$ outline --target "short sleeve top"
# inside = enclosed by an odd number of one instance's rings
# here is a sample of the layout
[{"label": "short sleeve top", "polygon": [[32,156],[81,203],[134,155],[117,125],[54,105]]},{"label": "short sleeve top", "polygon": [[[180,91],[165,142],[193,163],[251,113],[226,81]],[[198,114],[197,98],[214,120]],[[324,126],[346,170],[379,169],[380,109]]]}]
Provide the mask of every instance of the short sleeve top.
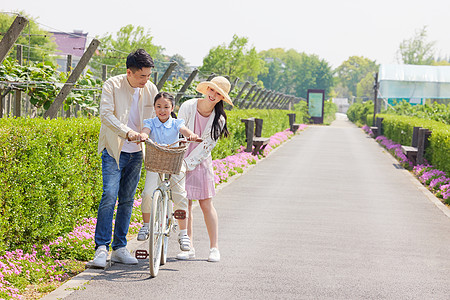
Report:
[{"label": "short sleeve top", "polygon": [[183,119],[175,119],[171,117],[165,122],[163,124],[157,117],[149,119],[145,119],[143,122],[144,126],[150,129],[151,131],[149,136],[151,140],[161,145],[168,145],[173,143],[177,141],[179,137],[179,133],[180,129],[185,123]]}]

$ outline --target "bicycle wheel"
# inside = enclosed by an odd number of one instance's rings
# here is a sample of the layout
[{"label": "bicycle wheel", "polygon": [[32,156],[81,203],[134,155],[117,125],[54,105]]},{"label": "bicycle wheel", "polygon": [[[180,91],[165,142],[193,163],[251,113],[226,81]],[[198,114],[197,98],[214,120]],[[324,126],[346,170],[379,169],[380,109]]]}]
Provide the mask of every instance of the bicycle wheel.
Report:
[{"label": "bicycle wheel", "polygon": [[150,221],[149,246],[149,256],[150,272],[152,277],[157,276],[159,269],[161,256],[162,244],[165,232],[166,222],[166,210],[167,202],[164,198],[162,192],[156,189],[153,195],[152,205],[152,209]]},{"label": "bicycle wheel", "polygon": [[169,244],[169,238],[170,230],[172,226],[170,216],[170,205],[167,205],[166,214],[166,233],[163,237],[162,247],[161,254],[161,258],[160,263],[161,265],[165,265],[167,261],[167,247]]},{"label": "bicycle wheel", "polygon": [[166,215],[166,233],[163,238],[162,248],[161,255],[160,264],[163,265],[167,262],[167,256],[168,244],[169,236],[174,225],[173,222],[174,221],[172,217],[173,212],[172,211],[172,204],[169,200],[167,204]]}]

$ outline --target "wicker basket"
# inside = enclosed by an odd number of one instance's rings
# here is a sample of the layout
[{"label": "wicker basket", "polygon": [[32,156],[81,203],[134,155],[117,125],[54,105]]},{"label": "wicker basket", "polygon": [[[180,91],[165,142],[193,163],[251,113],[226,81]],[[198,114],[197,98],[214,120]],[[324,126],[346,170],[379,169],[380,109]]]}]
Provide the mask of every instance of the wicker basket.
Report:
[{"label": "wicker basket", "polygon": [[187,145],[185,144],[176,147],[162,146],[155,143],[150,140],[146,140],[145,160],[144,165],[146,170],[152,172],[170,174],[179,174],[181,169],[182,164],[187,147]]}]

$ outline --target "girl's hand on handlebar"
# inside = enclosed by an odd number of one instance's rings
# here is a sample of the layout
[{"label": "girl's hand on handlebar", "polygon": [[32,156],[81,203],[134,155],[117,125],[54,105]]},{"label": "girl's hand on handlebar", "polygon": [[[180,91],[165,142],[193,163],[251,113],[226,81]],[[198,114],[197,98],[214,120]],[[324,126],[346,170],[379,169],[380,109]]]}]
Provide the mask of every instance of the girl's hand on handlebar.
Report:
[{"label": "girl's hand on handlebar", "polygon": [[193,134],[188,137],[187,138],[188,141],[195,142],[201,142],[203,141],[197,134]]}]

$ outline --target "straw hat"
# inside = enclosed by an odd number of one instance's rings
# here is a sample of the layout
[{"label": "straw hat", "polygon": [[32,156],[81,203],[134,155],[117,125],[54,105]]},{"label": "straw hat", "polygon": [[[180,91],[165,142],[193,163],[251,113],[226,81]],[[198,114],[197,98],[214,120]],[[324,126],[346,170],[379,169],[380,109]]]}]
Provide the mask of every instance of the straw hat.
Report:
[{"label": "straw hat", "polygon": [[222,95],[224,98],[223,100],[231,105],[233,105],[232,101],[228,94],[230,90],[231,86],[230,82],[224,77],[222,76],[216,76],[218,77],[214,77],[211,81],[205,81],[198,84],[196,88],[197,91],[205,95],[206,95],[207,88],[210,87]]}]

